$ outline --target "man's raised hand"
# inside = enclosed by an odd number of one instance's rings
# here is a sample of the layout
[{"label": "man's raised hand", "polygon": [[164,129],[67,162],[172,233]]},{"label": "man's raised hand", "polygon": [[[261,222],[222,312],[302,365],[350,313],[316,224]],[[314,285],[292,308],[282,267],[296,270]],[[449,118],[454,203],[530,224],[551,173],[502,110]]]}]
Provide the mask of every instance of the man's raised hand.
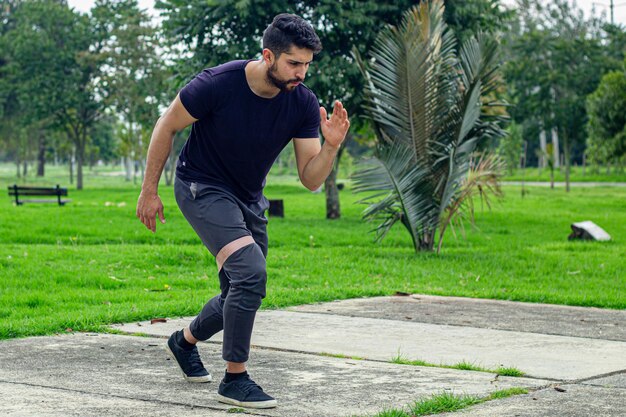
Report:
[{"label": "man's raised hand", "polygon": [[333,147],[338,148],[344,140],[350,125],[347,112],[340,101],[336,100],[334,104],[332,115],[328,119],[326,110],[324,107],[320,107],[321,125],[321,129],[325,142]]}]

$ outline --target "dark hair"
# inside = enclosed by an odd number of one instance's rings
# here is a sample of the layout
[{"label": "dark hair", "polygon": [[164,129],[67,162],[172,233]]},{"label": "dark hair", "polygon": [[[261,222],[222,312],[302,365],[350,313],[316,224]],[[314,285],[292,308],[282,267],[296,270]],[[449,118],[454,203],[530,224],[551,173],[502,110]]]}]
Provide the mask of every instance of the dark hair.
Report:
[{"label": "dark hair", "polygon": [[262,47],[270,50],[275,54],[277,59],[283,52],[288,52],[292,45],[301,48],[311,49],[315,55],[322,50],[322,45],[320,40],[312,26],[302,18],[296,15],[286,13],[282,13],[275,16],[272,22],[266,29],[263,34]]}]

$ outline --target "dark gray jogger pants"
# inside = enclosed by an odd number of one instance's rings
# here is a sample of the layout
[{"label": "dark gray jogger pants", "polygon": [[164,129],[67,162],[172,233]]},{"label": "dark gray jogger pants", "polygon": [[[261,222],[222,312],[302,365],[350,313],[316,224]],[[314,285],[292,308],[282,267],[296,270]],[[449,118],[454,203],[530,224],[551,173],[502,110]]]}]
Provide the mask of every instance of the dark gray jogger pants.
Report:
[{"label": "dark gray jogger pants", "polygon": [[232,362],[247,362],[249,355],[251,334],[256,313],[266,293],[266,272],[267,240],[265,211],[269,206],[267,199],[263,198],[258,203],[246,204],[230,193],[220,187],[175,179],[175,196],[182,213],[210,252],[216,256],[221,293],[208,301],[200,313],[189,326],[192,335],[199,340],[206,340],[223,329],[223,359]]}]

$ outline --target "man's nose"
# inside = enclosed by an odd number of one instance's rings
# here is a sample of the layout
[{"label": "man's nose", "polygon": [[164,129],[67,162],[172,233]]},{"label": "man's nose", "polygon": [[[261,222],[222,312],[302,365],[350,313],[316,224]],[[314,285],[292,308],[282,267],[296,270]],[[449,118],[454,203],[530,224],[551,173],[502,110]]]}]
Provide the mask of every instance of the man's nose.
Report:
[{"label": "man's nose", "polygon": [[299,67],[297,70],[295,75],[298,79],[303,80],[305,78],[307,71],[306,67]]}]

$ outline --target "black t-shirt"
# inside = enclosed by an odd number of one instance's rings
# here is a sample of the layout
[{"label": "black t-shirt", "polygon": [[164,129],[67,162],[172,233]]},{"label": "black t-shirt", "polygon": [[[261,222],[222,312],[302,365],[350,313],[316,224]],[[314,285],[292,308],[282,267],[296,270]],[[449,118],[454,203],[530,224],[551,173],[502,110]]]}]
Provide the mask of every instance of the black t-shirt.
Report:
[{"label": "black t-shirt", "polygon": [[197,120],[192,126],[191,133],[180,154],[177,169],[177,176],[184,180],[220,186],[232,192],[243,201],[252,203],[261,199],[266,177],[275,159],[292,138],[317,138],[320,123],[319,104],[313,92],[300,83],[292,92],[282,92],[270,99],[260,97],[251,90],[245,77],[245,66],[249,61],[238,60],[215,67],[206,69],[199,74],[180,91],[180,100],[188,112]]}]

